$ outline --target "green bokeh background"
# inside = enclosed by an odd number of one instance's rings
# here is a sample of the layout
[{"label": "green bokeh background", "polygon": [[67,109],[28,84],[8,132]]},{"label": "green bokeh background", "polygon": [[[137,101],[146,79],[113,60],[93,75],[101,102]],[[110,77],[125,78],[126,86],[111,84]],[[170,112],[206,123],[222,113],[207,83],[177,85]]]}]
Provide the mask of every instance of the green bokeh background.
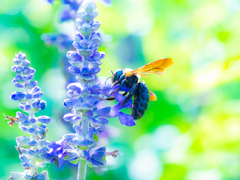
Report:
[{"label": "green bokeh background", "polygon": [[[106,52],[106,57],[103,61],[102,70],[99,76],[105,78],[111,75],[107,71],[122,68],[137,68],[147,63],[162,57],[171,57],[175,63],[163,76],[151,75],[144,80],[148,86],[158,97],[158,101],[150,103],[149,108],[144,117],[133,127],[122,126],[117,118],[109,120],[111,139],[101,139],[99,144],[106,145],[109,151],[118,149],[124,154],[117,158],[108,157],[106,167],[96,169],[88,169],[87,179],[129,180],[240,180],[240,101],[239,97],[240,81],[240,52],[239,48],[240,36],[240,1],[236,0],[131,0],[114,0],[112,7],[107,7],[97,2],[99,13],[97,20],[102,22],[101,30],[105,35],[105,40],[100,49]],[[74,30],[74,22],[59,24],[59,15],[61,6],[58,1],[52,6],[41,0],[1,0],[0,16],[0,113],[12,116],[19,110],[17,102],[10,101],[9,97],[12,92],[17,90],[11,82],[15,74],[10,71],[14,54],[20,51],[24,52],[36,71],[35,80],[37,80],[44,93],[43,99],[47,101],[47,109],[36,115],[47,115],[54,118],[48,127],[49,131],[47,139],[51,141],[57,140],[64,134],[70,131],[69,126],[63,125],[61,121],[61,116],[65,111],[61,104],[66,96],[66,81],[60,61],[61,53],[56,47],[46,45],[41,39],[42,33],[61,32],[71,34]],[[23,172],[17,152],[14,147],[16,145],[15,138],[24,134],[16,125],[10,128],[6,122],[0,121],[0,180],[6,180],[9,176],[9,171]],[[53,163],[46,166],[51,180],[76,180],[77,167],[62,161],[63,165],[58,170]]]}]

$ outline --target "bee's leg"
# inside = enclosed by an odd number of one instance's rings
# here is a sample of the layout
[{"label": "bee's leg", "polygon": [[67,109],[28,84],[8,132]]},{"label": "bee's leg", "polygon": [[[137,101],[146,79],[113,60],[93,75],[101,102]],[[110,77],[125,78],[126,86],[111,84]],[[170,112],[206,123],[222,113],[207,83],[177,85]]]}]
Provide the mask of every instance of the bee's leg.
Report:
[{"label": "bee's leg", "polygon": [[[110,101],[115,100],[115,97],[110,97],[105,99],[104,100]],[[126,96],[128,92],[125,92],[120,95],[125,96]]]},{"label": "bee's leg", "polygon": [[123,106],[132,98],[136,91],[138,87],[138,83],[134,85],[130,90],[128,96],[126,96],[126,97],[122,103],[121,102],[121,106]]},{"label": "bee's leg", "polygon": [[110,94],[110,96],[115,93],[121,90],[121,89],[125,84],[127,81],[124,79],[121,83],[119,88],[118,88]]},{"label": "bee's leg", "polygon": [[120,82],[124,80],[125,78],[125,74],[122,74],[119,79]]},{"label": "bee's leg", "polygon": [[121,82],[125,79],[125,75],[123,73],[116,82],[115,81],[111,87],[113,87],[118,84],[123,83]]},{"label": "bee's leg", "polygon": [[115,97],[111,97],[104,99],[105,100],[110,101],[115,100]]},{"label": "bee's leg", "polygon": [[112,84],[111,88],[118,84],[120,84],[120,81],[117,81]]}]

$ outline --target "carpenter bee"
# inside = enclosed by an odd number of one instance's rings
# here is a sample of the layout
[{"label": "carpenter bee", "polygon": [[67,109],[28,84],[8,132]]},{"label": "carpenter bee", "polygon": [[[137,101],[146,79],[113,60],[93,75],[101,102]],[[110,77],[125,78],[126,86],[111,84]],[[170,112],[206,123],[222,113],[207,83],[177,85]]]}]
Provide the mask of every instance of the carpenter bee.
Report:
[{"label": "carpenter bee", "polygon": [[[124,70],[120,69],[116,70],[112,77],[112,83],[113,83],[112,87],[114,87],[118,85],[120,85],[117,89],[112,92],[111,95],[121,90],[124,86],[128,88],[130,88],[129,92],[125,92],[123,95],[127,95],[123,102],[122,101],[121,106],[124,106],[134,95],[134,99],[133,106],[131,116],[136,120],[141,119],[148,107],[149,101],[151,100],[156,101],[157,99],[156,95],[152,92],[150,92],[148,88],[145,84],[144,82],[139,82],[140,76],[144,77],[148,74],[155,74],[160,75],[164,74],[166,68],[167,68],[173,64],[173,63],[172,59],[168,58],[163,58],[158,60],[157,60],[143,66],[135,70],[129,69],[128,68]],[[115,98],[109,98],[106,100],[112,100]]]}]

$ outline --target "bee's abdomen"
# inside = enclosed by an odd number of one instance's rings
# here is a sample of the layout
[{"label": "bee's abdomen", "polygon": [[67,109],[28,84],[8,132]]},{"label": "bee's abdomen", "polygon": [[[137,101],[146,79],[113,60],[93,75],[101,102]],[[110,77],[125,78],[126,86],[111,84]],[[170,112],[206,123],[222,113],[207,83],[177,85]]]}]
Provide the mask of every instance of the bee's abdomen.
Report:
[{"label": "bee's abdomen", "polygon": [[149,91],[146,85],[140,82],[139,84],[138,82],[138,87],[134,95],[134,101],[132,111],[131,117],[132,115],[135,120],[141,119],[148,107],[148,105],[150,100],[150,96]]}]

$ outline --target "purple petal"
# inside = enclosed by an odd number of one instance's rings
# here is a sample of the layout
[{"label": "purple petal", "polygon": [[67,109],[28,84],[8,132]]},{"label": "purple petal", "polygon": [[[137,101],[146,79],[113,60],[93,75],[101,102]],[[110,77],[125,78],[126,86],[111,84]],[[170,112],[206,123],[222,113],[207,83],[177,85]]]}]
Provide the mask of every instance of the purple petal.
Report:
[{"label": "purple petal", "polygon": [[78,158],[78,154],[76,150],[70,149],[66,149],[65,152],[66,152],[68,156],[67,155],[67,160],[72,161],[72,160],[76,160]]},{"label": "purple petal", "polygon": [[81,146],[79,147],[85,149],[90,147],[95,144],[92,142],[94,141],[89,141],[88,139],[82,139],[78,142],[78,146]]},{"label": "purple petal", "polygon": [[90,128],[90,129],[86,136],[87,139],[92,141],[96,140],[95,139],[94,140],[95,136],[97,136],[98,132],[95,128]]},{"label": "purple petal", "polygon": [[23,146],[27,145],[27,144],[30,139],[31,138],[29,138],[25,136],[21,136],[16,138],[17,144],[19,146]]},{"label": "purple petal", "polygon": [[124,113],[120,112],[118,116],[121,124],[124,125],[128,126],[132,126],[136,125],[136,124],[132,116]]},{"label": "purple petal", "polygon": [[120,104],[119,102],[118,104],[111,107],[111,110],[109,114],[111,118],[118,116],[118,114],[119,114],[121,109],[123,108]]},{"label": "purple petal", "polygon": [[104,118],[93,118],[93,123],[96,125],[107,125],[108,124],[108,120]]},{"label": "purple petal", "polygon": [[93,112],[94,111],[90,110],[85,113],[88,117],[92,117],[93,116]]},{"label": "purple petal", "polygon": [[15,92],[11,94],[10,99],[13,100],[17,101],[25,98],[25,93],[19,92]]},{"label": "purple petal", "polygon": [[63,103],[63,105],[67,108],[72,108],[70,107],[74,106],[74,104],[75,104],[80,100],[76,99],[65,99]]},{"label": "purple petal", "polygon": [[67,120],[67,122],[72,120],[75,116],[74,114],[70,113],[66,114],[65,114],[63,118],[66,122]]},{"label": "purple petal", "polygon": [[101,166],[103,166],[105,163],[102,162],[104,161],[100,162],[96,160],[92,159],[91,160],[92,165],[96,167]]},{"label": "purple petal", "polygon": [[21,112],[17,112],[16,115],[16,116],[18,119],[18,121],[23,122],[29,119],[29,117],[25,114]]},{"label": "purple petal", "polygon": [[80,125],[74,125],[73,128],[78,136],[81,136],[82,134],[82,129]]},{"label": "purple petal", "polygon": [[77,135],[73,133],[71,133],[63,135],[63,139],[65,139],[70,142],[73,141],[71,140],[77,137]]},{"label": "purple petal", "polygon": [[111,107],[104,107],[106,108],[99,109],[97,112],[97,116],[100,117],[105,117],[106,115],[110,113],[111,109]]},{"label": "purple petal", "polygon": [[98,99],[91,96],[89,96],[86,101],[86,103],[90,105],[91,106],[96,106],[96,103],[97,105],[99,101],[98,100]]},{"label": "purple petal", "polygon": [[[78,60],[82,61],[82,57],[75,51],[68,51],[67,56],[69,59],[74,60]],[[81,39],[82,38],[83,39],[81,36],[78,38]]]},{"label": "purple petal", "polygon": [[115,95],[115,99],[120,103],[122,103],[124,101],[125,97],[126,96],[121,95],[120,93],[116,93]]},{"label": "purple petal", "polygon": [[68,85],[67,88],[67,89],[75,91],[81,91],[81,84],[79,83],[72,83]]},{"label": "purple petal", "polygon": [[123,106],[120,105],[119,107],[119,103],[120,104],[123,102],[126,97],[122,95],[119,93],[115,93],[114,95],[117,101],[119,102],[118,106],[114,107],[117,109],[121,108],[119,109],[126,108],[132,108],[132,100],[130,100]]},{"label": "purple petal", "polygon": [[37,121],[43,123],[49,123],[51,120],[51,118],[47,116],[41,116],[37,118]]}]

